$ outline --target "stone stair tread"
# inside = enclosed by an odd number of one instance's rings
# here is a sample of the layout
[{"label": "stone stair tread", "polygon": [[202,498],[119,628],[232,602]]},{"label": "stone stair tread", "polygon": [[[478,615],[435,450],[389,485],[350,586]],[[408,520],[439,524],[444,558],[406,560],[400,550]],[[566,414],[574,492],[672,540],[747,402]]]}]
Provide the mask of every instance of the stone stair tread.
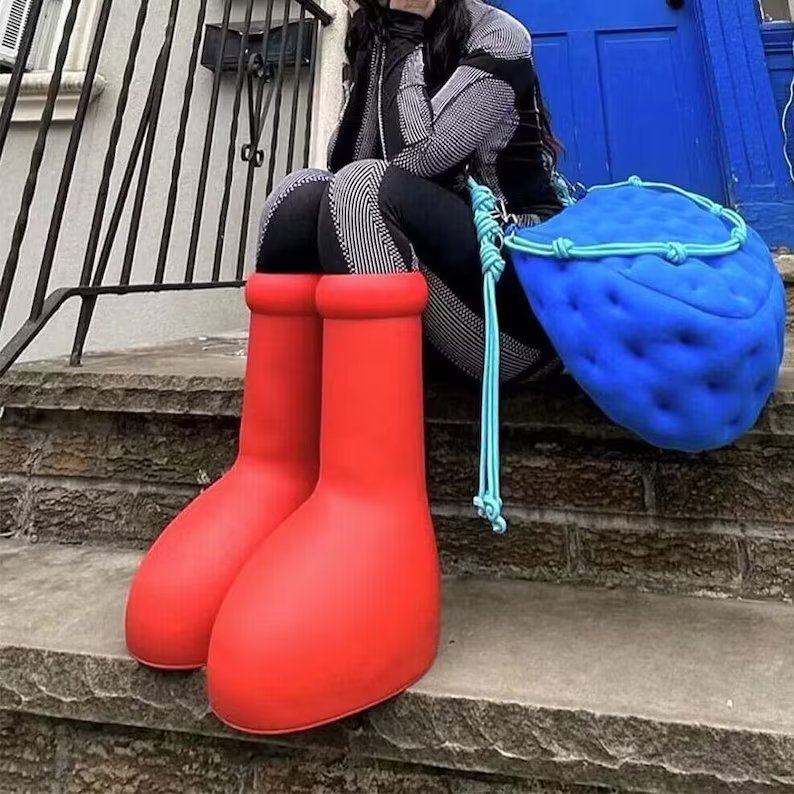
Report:
[{"label": "stone stair tread", "polygon": [[[444,631],[439,659],[429,675],[405,695],[346,726],[334,726],[297,741],[340,743],[360,742],[367,752],[394,758],[408,749],[413,760],[443,766],[467,766],[486,771],[568,776],[577,752],[588,769],[586,782],[611,783],[622,766],[657,764],[661,781],[683,774],[723,775],[794,780],[794,665],[794,611],[789,605],[766,602],[693,599],[502,580],[452,579],[445,581]],[[140,554],[108,548],[32,545],[0,540],[0,709],[76,719],[208,733],[225,732],[206,711],[200,675],[164,675],[142,669],[125,654],[122,629],[125,593]],[[668,746],[675,748],[677,769],[669,768]],[[735,770],[721,769],[728,757]],[[482,753],[473,761],[477,740]],[[750,743],[744,756],[740,742]]]},{"label": "stone stair tread", "polygon": [[[17,364],[0,379],[0,406],[48,409],[149,412],[225,416],[238,415],[245,363],[246,335],[240,332],[208,338],[200,337],[172,342],[155,347],[127,349],[86,355],[80,368],[69,367],[68,357]],[[532,421],[532,413],[527,411],[527,404],[549,403],[543,412],[559,414],[560,398],[571,410],[558,420],[561,425],[610,424],[568,377],[503,395],[503,417],[505,422]],[[430,377],[428,385],[428,419],[473,421],[479,416],[477,387],[434,382]],[[794,401],[794,331],[787,338],[786,359],[767,414],[786,410]]]},{"label": "stone stair tread", "polygon": [[[242,330],[213,336],[179,340],[157,346],[85,354],[80,368],[69,367],[69,357],[18,363],[0,379],[0,406],[95,410],[119,410],[173,412],[189,412],[210,415],[233,415],[238,414],[245,360],[246,332]],[[772,407],[794,403],[794,332],[790,328],[787,340],[785,361]],[[777,255],[776,261],[788,289],[794,288],[794,255]],[[581,396],[578,389],[565,385],[565,396]],[[475,418],[475,411],[467,404],[468,418]],[[465,397],[470,400],[474,391],[468,389]],[[429,415],[432,420],[434,405],[431,400]],[[558,392],[557,386],[551,386],[551,393]],[[597,410],[588,419],[599,416]],[[534,394],[544,394],[542,387]]]}]

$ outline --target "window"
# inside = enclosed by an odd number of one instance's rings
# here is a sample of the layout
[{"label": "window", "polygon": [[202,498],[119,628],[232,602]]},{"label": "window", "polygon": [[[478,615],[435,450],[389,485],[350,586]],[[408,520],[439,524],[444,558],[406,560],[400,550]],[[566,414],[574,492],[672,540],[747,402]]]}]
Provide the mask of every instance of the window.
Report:
[{"label": "window", "polygon": [[762,18],[765,21],[785,21],[794,19],[794,0],[759,0]]},{"label": "window", "polygon": [[[13,120],[27,122],[36,121],[40,118],[63,32],[65,20],[72,0],[44,0],[18,101],[15,108]],[[55,121],[70,120],[74,118],[85,75],[84,71],[88,57],[99,0],[82,0],[70,42],[54,116]],[[0,0],[0,104],[3,100],[9,81],[9,74],[32,0]],[[92,97],[98,96],[104,88],[104,79],[97,74]]]},{"label": "window", "polygon": [[31,0],[10,0],[4,4],[0,4],[0,65],[8,66],[13,65],[16,58],[18,48],[27,19]]}]

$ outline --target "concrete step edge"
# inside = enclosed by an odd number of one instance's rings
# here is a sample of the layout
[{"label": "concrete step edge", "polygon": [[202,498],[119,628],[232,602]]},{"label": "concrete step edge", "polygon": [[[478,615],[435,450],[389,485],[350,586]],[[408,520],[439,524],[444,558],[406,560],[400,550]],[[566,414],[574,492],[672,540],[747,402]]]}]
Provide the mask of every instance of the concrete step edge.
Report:
[{"label": "concrete step edge", "polygon": [[[336,726],[279,741],[292,745],[336,749],[352,754],[485,773],[658,792],[785,792],[794,786],[794,611],[784,605],[753,602],[717,601],[599,591],[518,582],[453,579],[446,582],[445,629],[438,663],[421,683],[393,702]],[[231,736],[207,711],[201,675],[165,675],[140,668],[125,655],[122,634],[123,598],[139,555],[128,551],[24,545],[0,541],[0,710],[76,720],[224,736]]]},{"label": "concrete step edge", "polygon": [[[242,391],[245,344],[245,336],[228,335],[220,338],[183,340],[154,348],[125,350],[85,356],[83,367],[71,368],[65,359],[20,364],[0,378],[0,407],[32,409],[230,417],[239,416]],[[563,379],[512,395],[508,392],[502,397],[502,424],[539,428],[559,427],[574,433],[602,437],[633,438],[629,434],[612,425],[570,379]],[[430,378],[426,385],[428,422],[447,424],[473,424],[479,421],[479,390],[473,384],[470,388],[439,383]],[[794,404],[794,366],[786,364],[777,389],[755,432],[793,435],[789,415]]]}]

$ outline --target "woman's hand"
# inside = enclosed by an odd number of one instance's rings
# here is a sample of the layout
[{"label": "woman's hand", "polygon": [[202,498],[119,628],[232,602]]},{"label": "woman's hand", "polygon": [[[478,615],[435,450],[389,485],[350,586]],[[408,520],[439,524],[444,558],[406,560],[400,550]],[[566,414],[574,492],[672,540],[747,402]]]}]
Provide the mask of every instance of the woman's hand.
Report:
[{"label": "woman's hand", "polygon": [[349,13],[352,17],[359,10],[360,6],[356,0],[342,0],[347,7]]},{"label": "woman's hand", "polygon": [[[391,9],[415,14],[427,19],[434,13],[437,4],[437,0],[391,0],[390,7]],[[353,3],[355,0],[351,0]]]}]

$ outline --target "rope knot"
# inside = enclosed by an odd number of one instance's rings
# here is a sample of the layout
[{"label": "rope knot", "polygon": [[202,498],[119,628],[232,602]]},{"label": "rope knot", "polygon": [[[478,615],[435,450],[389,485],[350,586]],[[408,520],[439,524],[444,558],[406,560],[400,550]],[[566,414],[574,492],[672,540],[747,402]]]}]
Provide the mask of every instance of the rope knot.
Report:
[{"label": "rope knot", "polygon": [[496,207],[496,200],[492,191],[484,185],[479,185],[471,188],[470,193],[472,201],[472,207],[475,213],[491,213]]},{"label": "rope knot", "polygon": [[575,247],[575,243],[568,238],[560,237],[552,241],[551,245],[553,254],[556,258],[564,260],[569,260],[573,258],[573,250]]},{"label": "rope knot", "polygon": [[709,207],[709,211],[716,216],[721,217],[724,211],[724,207],[721,205],[713,201]]},{"label": "rope knot", "polygon": [[733,228],[730,235],[732,240],[738,243],[740,247],[744,245],[747,241],[748,237],[748,231],[746,226],[738,226]]},{"label": "rope knot", "polygon": [[479,240],[480,239],[496,240],[502,233],[502,229],[500,225],[492,215],[478,212],[475,217],[475,225]]},{"label": "rope knot", "polygon": [[636,175],[630,177],[627,181],[629,185],[636,187],[642,187],[644,183],[640,177]]},{"label": "rope knot", "polygon": [[476,497],[473,501],[480,517],[489,521],[492,525],[493,531],[497,534],[505,534],[507,530],[507,524],[505,519],[502,514],[503,505],[502,500],[487,494]]},{"label": "rope knot", "polygon": [[497,282],[500,279],[505,269],[505,261],[500,250],[494,242],[484,239],[481,244],[480,251],[483,275],[492,275]]},{"label": "rope knot", "polygon": [[684,244],[676,242],[670,242],[668,245],[668,250],[665,256],[666,259],[670,262],[677,265],[683,264],[687,259],[689,255],[687,248]]}]

